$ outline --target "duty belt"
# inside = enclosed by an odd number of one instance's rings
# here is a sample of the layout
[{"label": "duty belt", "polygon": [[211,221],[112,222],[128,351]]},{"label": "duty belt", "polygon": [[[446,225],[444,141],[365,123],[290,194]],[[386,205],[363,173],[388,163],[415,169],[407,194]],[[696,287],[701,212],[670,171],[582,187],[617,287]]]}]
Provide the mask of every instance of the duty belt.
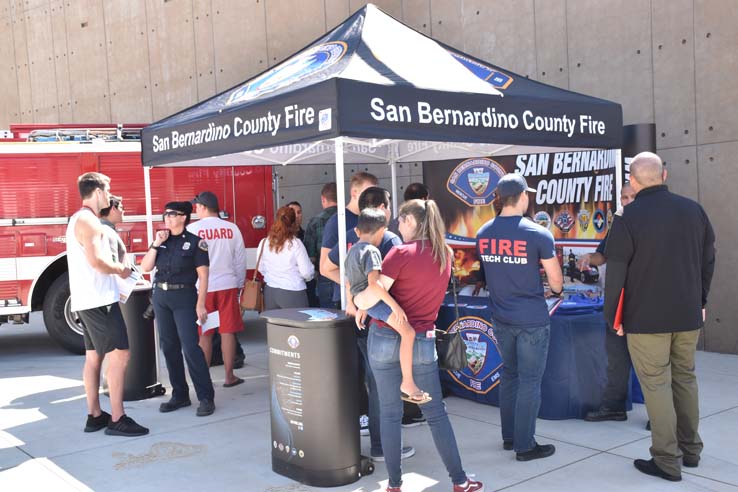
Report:
[{"label": "duty belt", "polygon": [[154,285],[155,287],[166,291],[169,290],[175,290],[189,288],[194,288],[195,284],[182,284],[178,283],[160,282],[155,282]]}]

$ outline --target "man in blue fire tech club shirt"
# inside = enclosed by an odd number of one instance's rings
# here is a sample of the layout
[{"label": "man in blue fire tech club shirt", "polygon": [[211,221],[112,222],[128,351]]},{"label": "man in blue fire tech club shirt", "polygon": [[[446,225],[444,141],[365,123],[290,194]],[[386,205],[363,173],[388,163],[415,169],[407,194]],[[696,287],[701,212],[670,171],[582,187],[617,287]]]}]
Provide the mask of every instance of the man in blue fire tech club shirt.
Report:
[{"label": "man in blue fire tech club shirt", "polygon": [[534,192],[521,175],[512,173],[502,177],[498,183],[496,192],[502,203],[502,210],[496,218],[482,226],[477,235],[476,246],[487,282],[491,303],[493,322],[503,361],[499,399],[504,450],[515,450],[517,461],[527,461],[551,456],[556,451],[553,445],[539,445],[534,438],[536,420],[541,400],[541,381],[546,364],[550,334],[550,320],[539,269],[542,264],[554,295],[560,295],[563,288],[563,276],[555,253],[554,238],[549,231],[523,216],[529,208],[528,192]]}]

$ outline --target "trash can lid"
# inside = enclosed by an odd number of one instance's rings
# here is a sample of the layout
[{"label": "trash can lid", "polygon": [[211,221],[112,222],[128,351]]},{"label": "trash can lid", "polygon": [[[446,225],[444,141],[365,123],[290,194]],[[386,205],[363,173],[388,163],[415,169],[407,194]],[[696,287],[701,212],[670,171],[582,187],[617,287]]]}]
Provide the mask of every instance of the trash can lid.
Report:
[{"label": "trash can lid", "polygon": [[279,325],[302,328],[314,328],[330,326],[340,324],[353,323],[353,320],[347,317],[344,312],[334,309],[312,308],[307,307],[305,308],[295,308],[271,310],[263,312],[259,315],[269,323]]}]

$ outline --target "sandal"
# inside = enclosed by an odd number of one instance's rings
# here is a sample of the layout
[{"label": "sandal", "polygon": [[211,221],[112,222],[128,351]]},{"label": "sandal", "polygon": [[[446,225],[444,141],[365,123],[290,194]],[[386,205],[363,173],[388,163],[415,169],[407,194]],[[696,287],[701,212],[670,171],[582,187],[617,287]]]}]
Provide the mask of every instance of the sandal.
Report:
[{"label": "sandal", "polygon": [[428,393],[420,390],[410,395],[402,391],[401,392],[401,399],[406,402],[413,403],[418,405],[425,404],[431,401],[432,399]]}]

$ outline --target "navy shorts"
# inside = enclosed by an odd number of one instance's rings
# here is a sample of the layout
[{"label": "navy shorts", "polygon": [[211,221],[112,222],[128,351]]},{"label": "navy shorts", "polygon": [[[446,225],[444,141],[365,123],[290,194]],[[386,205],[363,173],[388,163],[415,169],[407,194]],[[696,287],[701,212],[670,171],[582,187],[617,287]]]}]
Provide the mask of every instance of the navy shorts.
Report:
[{"label": "navy shorts", "polygon": [[127,331],[118,302],[109,305],[83,310],[77,312],[81,319],[83,324],[83,335],[86,350],[95,350],[101,357],[115,349],[128,350],[129,346]]}]

